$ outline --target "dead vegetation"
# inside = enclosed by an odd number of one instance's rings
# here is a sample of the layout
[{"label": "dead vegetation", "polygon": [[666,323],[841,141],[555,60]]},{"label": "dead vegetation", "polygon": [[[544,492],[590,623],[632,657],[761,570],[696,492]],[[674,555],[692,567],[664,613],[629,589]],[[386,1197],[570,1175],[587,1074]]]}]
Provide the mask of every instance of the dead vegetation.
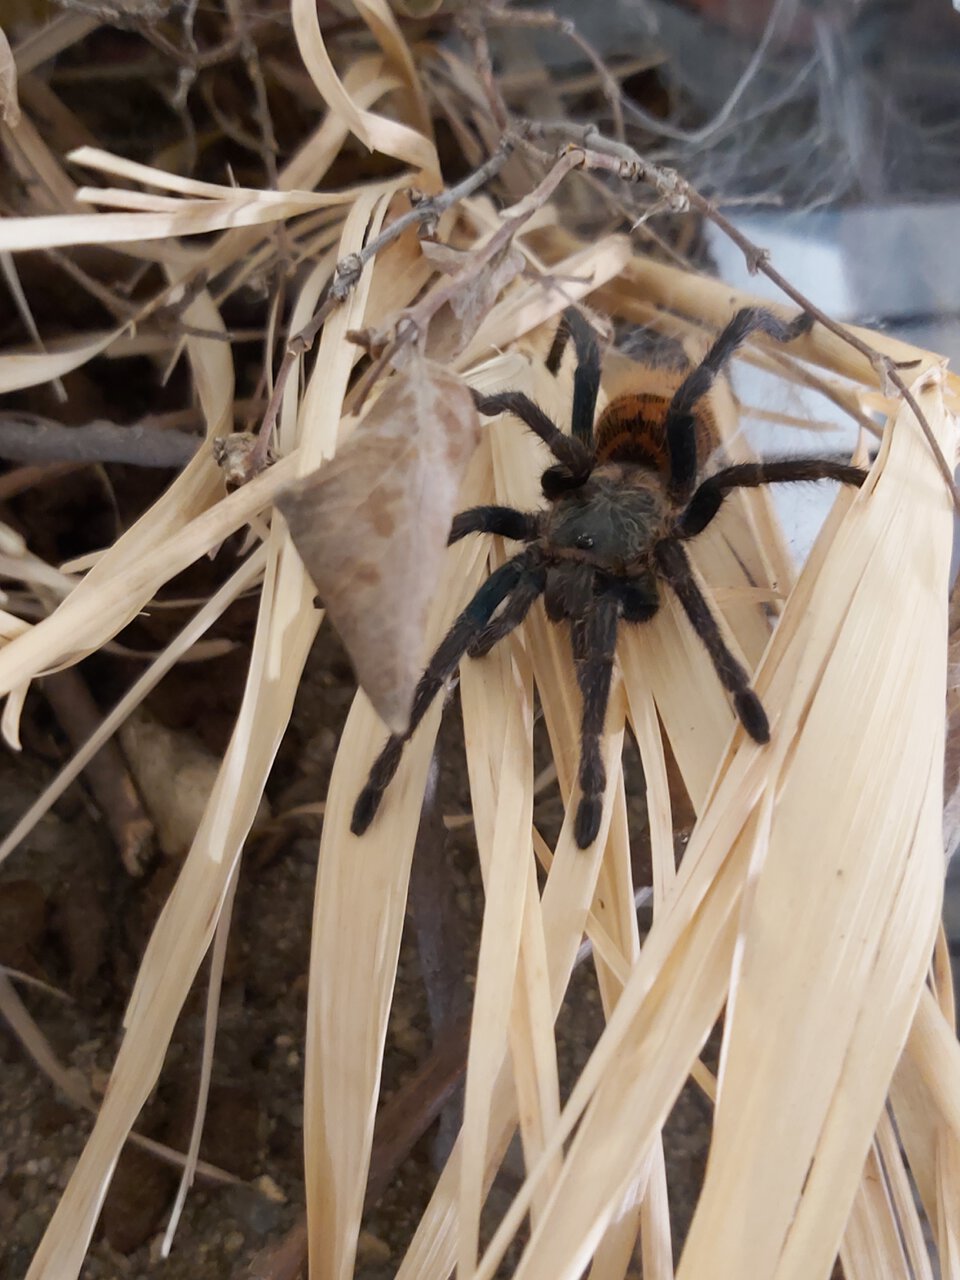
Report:
[{"label": "dead vegetation", "polygon": [[[566,424],[571,380],[546,378],[541,361],[560,310],[581,300],[601,322],[651,326],[699,351],[747,298],[662,253],[653,211],[716,213],[696,191],[601,132],[524,124],[495,73],[481,12],[450,42],[451,17],[416,25],[440,5],[316,4],[294,0],[247,13],[241,5],[149,24],[124,9],[124,56],[169,65],[170,137],[149,146],[78,104],[75,85],[94,75],[87,39],[111,33],[102,10],[73,7],[0,47],[3,148],[12,174],[0,254],[28,341],[0,354],[0,391],[45,394],[10,411],[54,414],[60,385],[101,359],[144,358],[180,395],[162,422],[201,427],[204,437],[183,470],[104,546],[45,560],[9,531],[0,550],[7,589],[0,660],[4,739],[14,749],[31,683],[104,650],[194,563],[215,555],[219,580],[0,848],[5,859],[148,693],[245,592],[260,587],[243,697],[224,752],[211,764],[197,826],[140,964],[114,1065],[94,1125],[31,1264],[30,1278],[78,1276],[119,1154],[157,1082],[166,1050],[204,958],[211,954],[199,1103],[168,1243],[197,1162],[231,914],[242,860],[320,623],[313,574],[382,718],[401,725],[420,663],[503,551],[484,539],[442,550],[453,510],[485,501],[535,507],[541,446],[506,419],[479,429],[467,390],[524,389]],[[509,1247],[515,1277],[625,1277],[641,1256],[644,1277],[828,1277],[838,1254],[849,1277],[959,1275],[960,1067],[940,915],[947,612],[959,384],[936,355],[820,319],[787,353],[758,342],[743,357],[829,396],[862,425],[861,456],[885,417],[879,453],[862,492],[840,494],[807,565],[797,578],[766,493],[739,494],[693,556],[776,727],[769,748],[747,740],[675,601],[621,642],[604,747],[608,785],[600,840],[582,852],[567,821],[551,842],[538,831],[533,728],[541,711],[563,803],[572,796],[579,700],[565,644],[539,611],[482,662],[464,662],[459,679],[473,818],[485,896],[460,1131],[397,1274],[420,1280],[495,1276]],[[278,1276],[307,1250],[312,1278],[353,1275],[376,1129],[384,1047],[413,855],[440,708],[430,710],[375,823],[361,841],[348,833],[351,808],[384,733],[370,700],[358,693],[342,734],[324,802],[310,960],[303,1118],[307,1222],[266,1265]],[[687,1240],[673,1242],[661,1131],[678,1093],[692,1075],[716,1102],[708,1173]],[[608,1024],[569,1096],[560,1099],[555,1026],[585,934]],[[480,1220],[490,1182],[518,1128],[526,1176],[490,1238]],[[621,754],[628,727],[642,757],[648,833],[629,832]],[[257,432],[254,461],[228,490],[213,445],[238,431]],[[640,946],[630,837],[648,844],[654,918]],[[120,760],[109,767],[102,804],[123,824],[110,790],[136,805],[117,842],[141,837],[139,801]],[[747,456],[730,391],[721,388],[714,403],[719,440],[733,461]],[[716,1078],[699,1057],[721,1013],[724,1045]],[[61,324],[51,297],[67,278],[81,299]],[[687,805],[697,817],[678,868],[673,834]],[[458,1067],[459,1042],[445,1045],[438,1099]],[[4,1015],[29,1034],[4,978]],[[611,98],[611,75],[593,65],[593,92]],[[525,18],[496,9],[490,26]]]}]

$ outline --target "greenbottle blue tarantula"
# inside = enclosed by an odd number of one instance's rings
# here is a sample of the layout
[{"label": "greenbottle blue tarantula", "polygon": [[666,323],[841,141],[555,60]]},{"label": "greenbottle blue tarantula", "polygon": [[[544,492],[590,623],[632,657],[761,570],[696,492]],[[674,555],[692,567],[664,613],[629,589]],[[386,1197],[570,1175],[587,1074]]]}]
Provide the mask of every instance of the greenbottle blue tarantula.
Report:
[{"label": "greenbottle blue tarantula", "polygon": [[486,580],[443,638],[416,688],[408,730],[388,738],[354,807],[351,829],[357,836],[367,829],[399,764],[404,744],[465,654],[480,658],[518,625],[541,594],[550,620],[568,623],[582,706],[579,802],[574,825],[576,844],[585,849],[598,837],[606,779],[600,746],[611,681],[618,624],[647,622],[659,609],[661,580],[670,586],[704,645],[746,731],[761,745],[770,739],[768,718],[744,668],[728,649],[711,609],[696,583],[683,543],[705,530],[731,489],[787,482],[832,480],[859,486],[867,473],[835,458],[797,457],[731,465],[698,483],[697,433],[710,414],[704,398],[732,355],[755,330],[785,344],[808,330],[812,320],[805,314],[788,324],[760,307],[738,310],[699,364],[664,385],[664,369],[656,370],[659,390],[651,389],[650,368],[638,362],[637,389],[616,397],[594,423],[600,379],[600,353],[593,331],[575,308],[566,310],[546,362],[555,375],[570,337],[577,353],[570,434],[563,433],[526,394],[510,391],[474,398],[482,415],[514,414],[543,441],[557,461],[544,471],[540,485],[548,506],[532,513],[495,505],[472,508],[454,518],[449,543],[472,533],[495,534],[526,545]]}]

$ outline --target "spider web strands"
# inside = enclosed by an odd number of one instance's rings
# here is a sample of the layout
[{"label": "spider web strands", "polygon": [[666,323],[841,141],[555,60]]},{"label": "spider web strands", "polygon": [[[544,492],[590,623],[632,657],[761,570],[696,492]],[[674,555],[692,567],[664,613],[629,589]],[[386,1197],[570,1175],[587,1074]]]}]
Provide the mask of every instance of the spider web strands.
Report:
[{"label": "spider web strands", "polygon": [[[586,1263],[725,995],[729,1006],[714,1142],[707,1180],[678,1276],[829,1275],[893,1073],[920,999],[937,920],[942,877],[939,811],[944,611],[952,513],[929,452],[905,407],[886,435],[883,455],[861,498],[822,537],[767,652],[760,683],[781,735],[772,759],[739,736],[713,782],[667,910],[657,918],[623,996],[537,1167],[507,1216],[476,1276],[488,1276],[564,1137],[581,1120],[558,1181],[516,1273],[520,1278],[576,1276]],[[943,411],[940,388],[927,379],[920,400],[948,456],[956,451],[956,428]],[[878,636],[875,615],[889,617],[892,588],[905,605],[866,658],[862,636]],[[783,937],[784,901],[789,902],[794,931]],[[932,662],[909,663],[918,646]]]},{"label": "spider web strands", "polygon": [[[694,317],[712,327],[721,328],[741,306],[759,305],[788,320],[796,314],[795,308],[770,302],[733,288],[721,281],[697,276],[674,267],[635,256],[617,287],[626,295],[639,294],[650,303]],[[815,365],[870,388],[876,388],[877,375],[869,361],[836,334],[820,325],[814,325],[813,329],[790,343],[790,352]],[[942,367],[944,358],[886,334],[844,324],[844,329],[870,343],[883,356],[892,361],[910,365],[919,360],[918,368],[908,371],[911,378],[931,367]],[[944,391],[953,404],[960,395],[960,375],[947,373]],[[769,351],[771,347],[760,338],[756,346]]]},{"label": "spider web strands", "polygon": [[[895,403],[895,398],[868,392],[860,384],[816,374],[796,357],[777,350],[748,346],[737,353],[737,358],[767,372],[817,392],[841,409],[872,435],[880,436],[880,428],[867,414],[868,408],[889,415]],[[613,291],[616,297],[607,304],[624,318],[644,327],[650,327],[674,337],[682,335],[686,345],[692,340],[698,341],[700,350],[705,351],[707,343],[714,330],[679,314],[676,310],[665,310],[659,305],[645,300],[615,283]],[[817,429],[820,424],[799,419],[789,425],[802,425],[805,430]],[[824,423],[822,429],[836,430],[836,423]],[[751,295],[740,295],[746,300]]]}]

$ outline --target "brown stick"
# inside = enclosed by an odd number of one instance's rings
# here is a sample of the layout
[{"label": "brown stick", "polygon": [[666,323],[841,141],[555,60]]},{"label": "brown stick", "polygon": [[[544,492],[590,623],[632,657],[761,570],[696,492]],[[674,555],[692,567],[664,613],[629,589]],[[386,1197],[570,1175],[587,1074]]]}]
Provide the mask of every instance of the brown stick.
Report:
[{"label": "brown stick", "polygon": [[194,455],[202,440],[199,436],[177,430],[165,429],[145,423],[123,426],[101,419],[79,426],[67,426],[33,413],[13,411],[0,414],[0,459],[32,464],[61,462],[74,463],[121,463],[149,468],[182,469]]},{"label": "brown stick", "polygon": [[[121,751],[114,740],[105,743],[85,767],[84,775],[120,855],[124,867],[132,877],[141,875],[153,850],[155,833],[153,823],[145,812]],[[43,692],[75,751],[79,749],[99,726],[102,716],[83,680],[75,670],[69,669],[46,676],[43,681]]]}]

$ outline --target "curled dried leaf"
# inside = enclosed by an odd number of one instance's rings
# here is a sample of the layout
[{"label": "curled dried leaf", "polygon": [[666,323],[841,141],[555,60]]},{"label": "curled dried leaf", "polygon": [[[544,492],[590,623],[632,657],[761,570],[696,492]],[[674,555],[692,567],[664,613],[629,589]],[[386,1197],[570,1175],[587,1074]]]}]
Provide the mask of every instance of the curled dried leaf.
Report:
[{"label": "curled dried leaf", "polygon": [[415,685],[422,666],[427,613],[434,593],[462,478],[479,436],[479,419],[468,387],[447,371],[416,354],[390,381],[377,401],[334,458],[281,495],[277,504],[287,522],[292,539],[348,651],[360,683],[381,718],[396,733],[406,728]]},{"label": "curled dried leaf", "polygon": [[[437,342],[433,349],[439,358],[449,359],[461,353],[467,346],[504,289],[522,272],[525,261],[523,254],[510,243],[506,243],[478,272],[471,269],[472,253],[459,251],[435,242],[425,242],[422,246],[429,260],[442,272],[453,277],[452,286],[462,277],[462,287],[453,292],[447,305],[437,313],[441,318],[433,327],[431,338]],[[450,312],[454,320],[450,324]]]},{"label": "curled dried leaf", "polygon": [[268,450],[265,456],[258,434],[250,432],[235,432],[213,439],[211,446],[214,459],[223,472],[227,489],[231,491],[247,483],[263,470],[265,465],[273,461],[273,456]]},{"label": "curled dried leaf", "polygon": [[471,251],[458,249],[441,241],[428,239],[421,239],[420,248],[423,255],[441,274],[452,275],[461,270],[470,261]]}]

